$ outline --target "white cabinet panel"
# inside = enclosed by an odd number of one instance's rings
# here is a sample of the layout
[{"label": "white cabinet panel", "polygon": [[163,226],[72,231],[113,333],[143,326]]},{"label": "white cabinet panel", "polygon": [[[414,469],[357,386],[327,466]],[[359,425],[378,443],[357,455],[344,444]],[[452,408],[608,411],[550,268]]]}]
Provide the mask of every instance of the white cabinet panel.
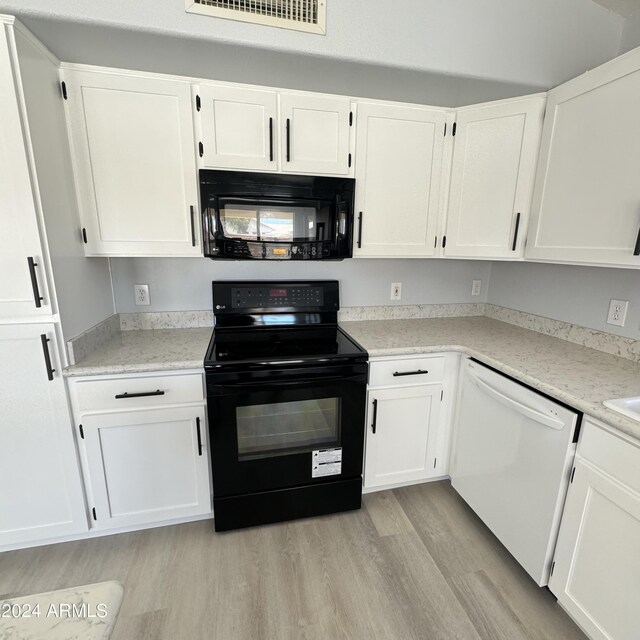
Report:
[{"label": "white cabinet panel", "polygon": [[528,219],[545,102],[542,96],[500,102],[458,110],[457,115],[447,221],[445,256],[456,257],[520,258],[522,254]]},{"label": "white cabinet panel", "polygon": [[196,164],[190,86],[185,82],[129,75],[82,71],[65,73],[68,90],[68,112],[77,171],[80,202],[87,234],[87,255],[200,255]]},{"label": "white cabinet panel", "polygon": [[[596,468],[578,458],[576,462],[574,475],[565,506],[555,558],[555,568],[549,587],[560,603],[583,628],[593,640],[637,640],[640,624],[638,605],[640,598],[640,495]],[[636,449],[636,458],[640,461],[640,450]]]},{"label": "white cabinet panel", "polygon": [[[21,325],[0,325],[0,391],[2,411],[0,437],[0,547],[78,533],[88,530],[78,462],[65,390],[58,358],[53,324],[25,324]],[[41,335],[50,341],[46,344],[54,371],[52,380],[48,379]]]},{"label": "white cabinet panel", "polygon": [[356,219],[354,257],[416,257],[433,256],[440,203],[440,193],[445,119],[448,112],[444,109],[440,110],[369,103],[359,103],[356,139]]},{"label": "white cabinet panel", "polygon": [[208,457],[206,453],[206,424],[203,407],[183,407],[88,415],[83,417],[84,440],[92,495],[96,511],[95,527],[100,529],[140,524],[208,513],[211,509]]},{"label": "white cabinet panel", "polygon": [[635,50],[549,92],[532,212],[532,224],[525,257],[546,260],[640,266],[640,183],[637,176],[640,163],[640,51]]},{"label": "white cabinet panel", "polygon": [[[0,226],[2,230],[0,236],[0,318],[48,316],[52,313],[51,303],[49,298],[43,254],[22,126],[14,81],[14,77],[6,30],[0,28]],[[33,271],[39,293],[35,292],[31,279],[28,257],[34,259]]]},{"label": "white cabinet panel", "polygon": [[283,171],[289,173],[299,173],[349,175],[351,171],[349,161],[350,127],[350,99],[345,97],[280,93],[281,128],[281,166]]},{"label": "white cabinet panel", "polygon": [[204,152],[201,165],[208,168],[227,168],[274,171],[278,169],[276,141],[277,135],[277,95],[275,91],[253,89],[220,85],[201,85],[197,91],[200,98],[200,115]]},{"label": "white cabinet panel", "polygon": [[437,461],[433,453],[437,438],[437,430],[439,426],[439,410],[441,399],[442,385],[423,385],[418,386],[384,389],[373,389],[369,391],[368,404],[364,486],[368,488],[422,480],[436,475]]}]

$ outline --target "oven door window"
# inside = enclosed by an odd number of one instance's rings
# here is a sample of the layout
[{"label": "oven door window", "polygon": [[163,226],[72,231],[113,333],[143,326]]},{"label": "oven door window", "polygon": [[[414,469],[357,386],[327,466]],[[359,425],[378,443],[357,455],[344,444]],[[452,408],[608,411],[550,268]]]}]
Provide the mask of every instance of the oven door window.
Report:
[{"label": "oven door window", "polygon": [[341,406],[341,398],[334,397],[286,402],[241,406],[236,408],[238,455],[240,461],[271,457],[306,452],[314,449],[338,446],[340,442]]},{"label": "oven door window", "polygon": [[242,199],[219,198],[219,218],[223,238],[267,242],[297,242],[330,240],[332,203],[321,201],[301,201],[267,200],[254,201]]}]

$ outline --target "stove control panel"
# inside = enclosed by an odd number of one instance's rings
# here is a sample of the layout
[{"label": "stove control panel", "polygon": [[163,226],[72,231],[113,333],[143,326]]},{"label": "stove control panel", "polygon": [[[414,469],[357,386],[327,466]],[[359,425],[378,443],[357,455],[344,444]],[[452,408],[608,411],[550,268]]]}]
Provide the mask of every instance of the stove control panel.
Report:
[{"label": "stove control panel", "polygon": [[279,285],[271,287],[234,287],[231,291],[231,298],[232,308],[236,309],[292,307],[316,307],[324,305],[324,291],[322,287],[308,286],[285,286]]}]

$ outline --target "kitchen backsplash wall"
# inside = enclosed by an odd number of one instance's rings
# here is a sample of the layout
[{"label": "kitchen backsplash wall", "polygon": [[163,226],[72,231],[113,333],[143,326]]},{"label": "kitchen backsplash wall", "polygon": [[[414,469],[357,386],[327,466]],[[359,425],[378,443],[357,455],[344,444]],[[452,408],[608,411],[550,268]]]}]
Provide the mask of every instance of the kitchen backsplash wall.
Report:
[{"label": "kitchen backsplash wall", "polygon": [[[640,339],[640,274],[639,270],[535,263],[511,263],[493,262],[491,270],[491,277],[487,301],[493,304],[575,324],[582,326],[635,339]],[[617,327],[605,323],[611,298],[630,301],[625,327]]]},{"label": "kitchen backsplash wall", "polygon": [[[157,258],[111,258],[112,274],[117,313],[153,311],[211,310],[211,280],[219,279],[338,279],[341,285],[341,303],[342,307],[353,306],[406,305],[486,301],[491,263],[478,261],[353,259],[340,262],[317,263],[214,261],[201,259]],[[135,284],[149,284],[151,306],[135,306],[133,288]],[[391,282],[402,282],[402,300],[395,302],[390,301]],[[472,279],[482,279],[481,296],[471,296]]]}]

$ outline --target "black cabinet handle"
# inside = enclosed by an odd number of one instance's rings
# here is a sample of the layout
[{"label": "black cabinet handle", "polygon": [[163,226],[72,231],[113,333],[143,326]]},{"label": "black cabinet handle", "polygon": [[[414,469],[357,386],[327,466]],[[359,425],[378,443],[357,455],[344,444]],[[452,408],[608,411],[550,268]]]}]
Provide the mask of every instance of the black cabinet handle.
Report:
[{"label": "black cabinet handle", "polygon": [[290,119],[286,119],[286,161],[289,162],[291,161],[290,146]]},{"label": "black cabinet handle", "polygon": [[519,230],[520,220],[521,213],[519,211],[516,215],[514,234],[512,247],[512,251],[516,251],[517,246],[517,242]]},{"label": "black cabinet handle", "polygon": [[159,390],[155,390],[157,391],[150,392],[130,393],[126,392],[122,394],[115,395],[115,399],[123,399],[144,397],[157,396],[161,396],[165,395],[165,391]]},{"label": "black cabinet handle", "polygon": [[371,425],[372,433],[376,434],[377,413],[377,407],[378,403],[377,399],[373,399],[373,414],[372,421]]},{"label": "black cabinet handle", "polygon": [[28,257],[28,266],[30,275],[34,298],[35,306],[41,309],[43,297],[40,296],[39,289],[35,267],[39,264],[34,262],[33,257]]},{"label": "black cabinet handle", "polygon": [[359,211],[358,220],[358,234],[357,247],[360,248],[362,247],[362,223],[363,213]]},{"label": "black cabinet handle", "polygon": [[637,237],[633,255],[636,256],[640,256],[640,229],[639,227],[638,235]]},{"label": "black cabinet handle", "polygon": [[429,373],[429,371],[427,370],[418,370],[414,371],[400,372],[397,371],[392,374],[394,378],[395,377],[409,376],[418,375],[425,375]]},{"label": "black cabinet handle", "polygon": [[195,210],[194,206],[190,206],[190,218],[191,228],[192,242],[192,246],[194,247],[196,246],[195,227]]},{"label": "black cabinet handle", "polygon": [[274,156],[273,133],[273,118],[269,118],[269,151],[270,161],[272,162],[274,160]]},{"label": "black cabinet handle", "polygon": [[197,432],[198,454],[200,456],[202,456],[202,442],[200,424],[200,419],[198,416],[196,419]]},{"label": "black cabinet handle", "polygon": [[52,366],[48,344],[50,341],[45,334],[41,334],[41,342],[43,350],[44,357],[48,380],[52,381],[54,378],[53,374],[56,370],[52,368]]}]

